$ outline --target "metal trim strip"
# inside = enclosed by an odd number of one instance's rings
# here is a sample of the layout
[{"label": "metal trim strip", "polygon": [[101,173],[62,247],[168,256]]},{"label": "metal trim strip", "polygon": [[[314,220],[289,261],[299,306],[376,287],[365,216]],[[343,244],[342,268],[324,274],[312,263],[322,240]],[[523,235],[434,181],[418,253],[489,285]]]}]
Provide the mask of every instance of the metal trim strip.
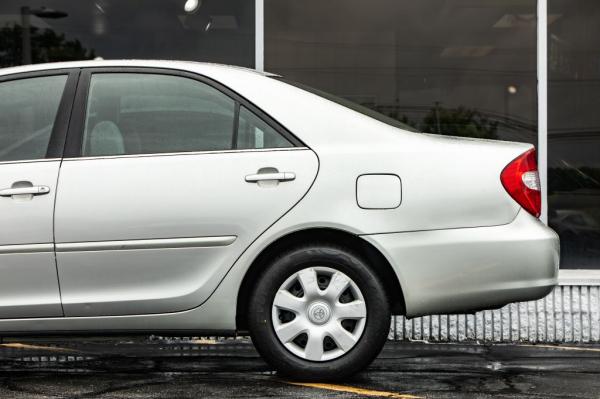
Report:
[{"label": "metal trim strip", "polygon": [[264,12],[264,0],[255,0],[255,68],[257,71],[264,72],[264,53],[265,48],[264,27],[265,23]]},{"label": "metal trim strip", "polygon": [[95,251],[118,250],[155,249],[190,248],[197,247],[209,247],[226,246],[231,244],[238,238],[235,236],[218,236],[214,237],[202,237],[184,238],[162,239],[127,240],[113,241],[83,242],[56,243],[56,252],[76,252]]},{"label": "metal trim strip", "polygon": [[100,156],[72,157],[67,157],[62,160],[64,161],[76,161],[95,160],[110,159],[133,158],[160,157],[175,156],[211,155],[215,154],[253,153],[283,151],[305,151],[311,149],[307,147],[290,147],[286,148],[275,148],[253,149],[240,149],[228,150],[206,151],[173,152],[163,153],[133,154],[120,155]]},{"label": "metal trim strip", "polygon": [[559,269],[558,284],[562,286],[600,286],[600,270],[584,269]]},{"label": "metal trim strip", "polygon": [[51,243],[42,243],[40,244],[26,244],[4,245],[0,245],[0,254],[20,254],[31,253],[54,252],[54,245]]},{"label": "metal trim strip", "polygon": [[52,162],[61,161],[61,158],[42,158],[38,159],[32,159],[22,160],[4,161],[0,161],[0,165],[15,164],[31,163],[46,162]]},{"label": "metal trim strip", "polygon": [[538,166],[542,199],[540,220],[547,225],[548,223],[548,116],[548,46],[547,42],[548,34],[548,0],[537,0],[537,95],[538,125],[537,146]]}]

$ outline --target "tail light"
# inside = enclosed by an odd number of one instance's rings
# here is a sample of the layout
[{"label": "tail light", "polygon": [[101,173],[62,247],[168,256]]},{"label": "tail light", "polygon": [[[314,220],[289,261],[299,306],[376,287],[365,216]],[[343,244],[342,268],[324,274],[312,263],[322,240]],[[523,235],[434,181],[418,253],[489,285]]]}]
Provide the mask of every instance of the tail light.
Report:
[{"label": "tail light", "polygon": [[541,212],[541,189],[537,165],[535,149],[531,149],[515,159],[505,167],[501,174],[501,181],[505,189],[516,202],[535,217],[539,217]]}]

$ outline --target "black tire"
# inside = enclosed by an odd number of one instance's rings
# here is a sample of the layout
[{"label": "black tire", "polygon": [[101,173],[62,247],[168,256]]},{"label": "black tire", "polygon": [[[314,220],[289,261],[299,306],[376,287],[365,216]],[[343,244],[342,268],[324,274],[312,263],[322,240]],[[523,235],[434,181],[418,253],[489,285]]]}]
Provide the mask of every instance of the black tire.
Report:
[{"label": "black tire", "polygon": [[[337,380],[347,377],[367,367],[379,354],[388,336],[390,324],[390,306],[383,285],[375,273],[360,256],[345,248],[327,244],[305,244],[283,253],[266,266],[258,280],[250,297],[248,308],[248,324],[253,343],[264,359],[280,373],[299,379],[316,381]],[[367,310],[367,317],[362,335],[353,348],[340,357],[332,360],[319,362],[304,359],[290,352],[279,340],[274,330],[272,318],[272,306],[275,295],[283,283],[297,271],[313,266],[324,266],[338,270],[350,277],[362,292]]]}]

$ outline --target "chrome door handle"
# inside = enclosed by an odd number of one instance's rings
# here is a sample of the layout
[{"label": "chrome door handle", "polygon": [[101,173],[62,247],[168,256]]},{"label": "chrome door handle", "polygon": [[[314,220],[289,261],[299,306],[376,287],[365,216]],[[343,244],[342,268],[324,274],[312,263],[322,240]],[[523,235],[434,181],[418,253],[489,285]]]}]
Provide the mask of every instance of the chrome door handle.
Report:
[{"label": "chrome door handle", "polygon": [[296,177],[295,173],[291,172],[277,172],[275,173],[263,173],[247,175],[245,178],[246,183],[247,182],[273,181],[290,181],[295,179]]},{"label": "chrome door handle", "polygon": [[0,190],[0,196],[4,197],[8,197],[16,195],[41,195],[46,194],[50,192],[50,187],[41,185],[43,186],[33,186],[27,187],[9,188]]}]

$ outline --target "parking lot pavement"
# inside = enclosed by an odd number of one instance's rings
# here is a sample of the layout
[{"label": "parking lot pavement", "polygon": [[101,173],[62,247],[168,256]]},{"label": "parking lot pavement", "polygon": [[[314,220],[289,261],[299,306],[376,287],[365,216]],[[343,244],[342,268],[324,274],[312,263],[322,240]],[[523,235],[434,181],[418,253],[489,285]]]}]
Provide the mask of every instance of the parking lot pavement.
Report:
[{"label": "parking lot pavement", "polygon": [[327,384],[300,383],[275,374],[258,356],[249,342],[242,340],[213,341],[209,340],[172,341],[159,339],[127,338],[55,338],[19,340],[6,338],[0,346],[0,398],[228,398],[239,397],[262,398],[271,397],[310,398],[320,397],[337,398],[376,397],[399,398],[452,398],[523,397],[600,398],[600,346],[562,346],[500,345],[401,343],[389,343],[381,355],[368,370],[348,380]]}]

